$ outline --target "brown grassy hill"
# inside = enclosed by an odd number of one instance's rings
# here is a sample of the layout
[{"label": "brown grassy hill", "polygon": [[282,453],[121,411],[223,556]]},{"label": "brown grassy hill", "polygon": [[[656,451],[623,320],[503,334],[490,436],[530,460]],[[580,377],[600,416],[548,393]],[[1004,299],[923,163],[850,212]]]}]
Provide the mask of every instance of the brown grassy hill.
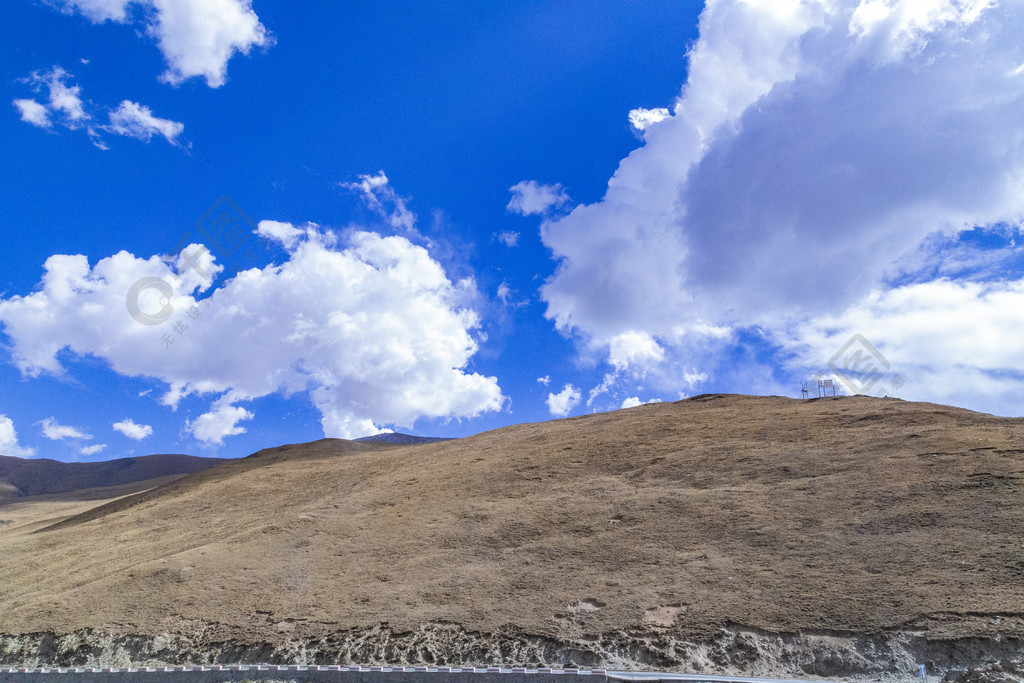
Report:
[{"label": "brown grassy hill", "polygon": [[20,534],[34,531],[57,524],[68,518],[77,516],[120,498],[137,494],[168,484],[189,475],[177,474],[120,485],[82,489],[62,493],[10,498],[0,502],[0,529],[9,533]]},{"label": "brown grassy hill", "polygon": [[360,638],[392,639],[373,656],[411,661],[457,660],[459,645],[431,641],[396,650],[403,634],[426,633],[503,634],[476,658],[508,663],[556,656],[514,650],[515,642],[573,647],[575,661],[667,665],[680,660],[675,643],[712,638],[726,628],[764,638],[772,634],[816,634],[822,638],[890,633],[924,634],[927,638],[1019,643],[1024,633],[1024,422],[939,405],[862,397],[807,400],[711,395],[583,417],[510,427],[455,441],[402,446],[329,440],[269,449],[90,511],[35,533],[0,527],[0,633],[69,632],[87,627],[114,634],[179,634],[195,643],[225,643],[264,643],[270,649],[300,642],[337,654]]},{"label": "brown grassy hill", "polygon": [[156,454],[100,462],[78,463],[66,463],[48,459],[27,459],[0,455],[0,501],[18,497],[54,494],[100,487],[116,486],[173,475],[190,474],[221,463],[223,459],[198,457],[180,454]]}]

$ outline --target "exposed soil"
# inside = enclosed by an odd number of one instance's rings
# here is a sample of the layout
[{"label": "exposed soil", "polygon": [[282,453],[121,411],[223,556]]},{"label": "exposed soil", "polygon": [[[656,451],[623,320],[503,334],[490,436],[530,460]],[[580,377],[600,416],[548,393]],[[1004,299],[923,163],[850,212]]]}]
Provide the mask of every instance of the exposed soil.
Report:
[{"label": "exposed soil", "polygon": [[119,641],[137,643],[125,656],[148,658],[158,642],[176,643],[165,661],[287,661],[309,655],[315,663],[362,662],[548,664],[819,676],[912,675],[921,663],[954,680],[1011,680],[1020,675],[1024,627],[1024,422],[935,405],[862,397],[807,400],[713,395],[566,420],[510,427],[455,441],[403,446],[330,440],[271,449],[69,517],[0,525],[0,633],[7,633],[6,660],[56,657],[62,637],[111,644],[85,648],[112,657]]}]

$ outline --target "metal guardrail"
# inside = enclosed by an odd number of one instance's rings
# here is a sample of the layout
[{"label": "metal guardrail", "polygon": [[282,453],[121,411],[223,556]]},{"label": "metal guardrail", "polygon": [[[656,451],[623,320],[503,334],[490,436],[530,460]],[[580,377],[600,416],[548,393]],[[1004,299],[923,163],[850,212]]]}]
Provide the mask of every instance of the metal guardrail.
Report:
[{"label": "metal guardrail", "polygon": [[603,669],[567,669],[504,667],[447,667],[275,665],[255,664],[253,665],[104,668],[0,668],[0,683],[126,683],[174,683],[181,681],[200,683],[221,683],[229,681],[262,681],[277,680],[342,683],[418,683],[427,679],[430,683],[468,683],[472,680],[481,681],[477,676],[500,677],[499,683],[552,683],[543,679],[557,677],[557,683],[585,683],[579,678],[588,677],[587,683],[597,683],[593,678],[634,683],[653,683],[657,681],[684,681],[690,683],[807,683],[797,680],[705,675],[644,671],[611,671]]}]

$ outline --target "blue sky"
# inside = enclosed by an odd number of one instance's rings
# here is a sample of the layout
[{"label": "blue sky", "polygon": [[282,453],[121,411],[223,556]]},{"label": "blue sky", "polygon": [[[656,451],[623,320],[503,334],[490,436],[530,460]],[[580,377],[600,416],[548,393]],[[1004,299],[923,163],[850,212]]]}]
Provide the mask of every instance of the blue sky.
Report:
[{"label": "blue sky", "polygon": [[[18,0],[0,8],[0,45],[8,111],[0,120],[5,149],[0,217],[8,247],[0,258],[0,453],[81,461],[167,451],[236,457],[272,445],[393,430],[458,437],[501,426],[719,391],[799,396],[801,382],[831,377],[842,390],[948,403],[1004,415],[1022,414],[1024,287],[1018,243],[1024,181],[1024,52],[1017,46],[1022,10],[1012,5],[965,2],[719,2],[318,3],[224,0]],[[220,242],[211,237],[218,224],[232,231]]]}]

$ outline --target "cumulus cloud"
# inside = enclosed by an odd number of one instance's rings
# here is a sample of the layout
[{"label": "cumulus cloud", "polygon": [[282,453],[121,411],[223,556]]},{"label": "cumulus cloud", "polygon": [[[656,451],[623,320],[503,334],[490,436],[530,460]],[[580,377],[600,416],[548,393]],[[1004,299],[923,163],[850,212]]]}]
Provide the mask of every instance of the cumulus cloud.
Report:
[{"label": "cumulus cloud", "polygon": [[392,228],[400,229],[410,235],[417,235],[415,227],[416,215],[407,208],[407,200],[395,192],[383,170],[375,175],[359,175],[359,182],[340,182],[339,186],[345,189],[360,194],[368,206],[381,217],[386,219]]},{"label": "cumulus cloud", "polygon": [[227,282],[215,281],[220,272],[212,253],[193,244],[184,251],[200,255],[192,259],[142,258],[124,251],[90,265],[84,255],[54,255],[45,262],[43,279],[34,293],[0,299],[0,314],[15,363],[26,376],[66,371],[61,359],[87,355],[102,359],[121,375],[153,377],[167,384],[162,403],[174,407],[187,395],[215,396],[210,411],[190,422],[188,428],[199,439],[213,444],[238,431],[249,412],[235,404],[274,393],[307,392],[321,414],[325,436],[349,438],[375,433],[385,425],[410,427],[421,417],[460,418],[500,409],[504,401],[496,379],[475,373],[468,368],[477,349],[478,316],[468,305],[477,295],[473,280],[452,281],[426,250],[403,237],[356,231],[341,239],[310,224],[299,228],[278,222],[260,224],[259,235],[278,240],[288,255],[282,263],[243,271]]},{"label": "cumulus cloud", "polygon": [[[638,112],[631,119],[644,125],[643,145],[622,160],[602,200],[541,223],[541,238],[557,258],[557,272],[541,289],[548,316],[562,332],[622,363],[622,336],[642,332],[662,350],[629,361],[659,369],[696,362],[713,365],[708,346],[725,349],[740,333],[771,336],[784,351],[797,342],[784,335],[804,324],[858,310],[872,291],[884,291],[900,278],[894,268],[936,236],[949,240],[977,226],[1018,225],[1024,214],[1024,121],[1018,114],[1024,102],[1024,48],[1017,37],[1024,26],[1024,8],[1012,2],[832,0],[752,3],[739,0],[709,1],[700,19],[700,37],[689,53],[688,79],[668,116],[659,119]],[[958,365],[935,357],[937,373]],[[695,335],[709,342],[703,350],[692,343]],[[702,369],[690,365],[689,376],[700,377]],[[727,334],[707,336],[707,330],[725,330]]]},{"label": "cumulus cloud", "polygon": [[507,206],[507,210],[524,216],[545,214],[552,209],[562,207],[571,200],[562,186],[557,183],[551,185],[541,184],[536,181],[530,180],[520,182],[509,188],[512,196]]},{"label": "cumulus cloud", "polygon": [[251,0],[64,0],[57,3],[66,13],[80,13],[94,23],[109,21],[121,23],[141,21],[147,34],[156,40],[169,68],[159,76],[165,82],[176,85],[194,77],[202,77],[209,87],[216,88],[226,83],[227,63],[236,53],[247,54],[255,47],[269,47],[273,39],[252,8]]},{"label": "cumulus cloud", "polygon": [[289,223],[270,220],[263,220],[258,223],[257,234],[260,236],[272,241],[278,242],[286,249],[292,249],[307,232],[298,228]]},{"label": "cumulus cloud", "polygon": [[153,434],[153,429],[151,425],[137,424],[132,419],[127,418],[124,420],[112,424],[112,428],[125,436],[134,440],[141,440]]},{"label": "cumulus cloud", "polygon": [[239,421],[250,420],[256,415],[246,409],[236,406],[222,404],[217,406],[212,410],[199,416],[195,421],[186,421],[186,429],[190,432],[199,440],[208,445],[221,445],[226,437],[245,433],[246,429],[238,425]]},{"label": "cumulus cloud", "polygon": [[872,395],[896,395],[908,399],[965,404],[984,411],[1002,415],[1019,414],[1024,407],[1019,396],[1024,374],[1024,348],[1009,331],[1024,330],[1024,279],[1001,282],[955,281],[943,279],[876,291],[857,304],[834,315],[824,316],[779,335],[779,341],[792,355],[789,364],[793,369],[814,368],[820,376],[834,378],[847,393],[866,393]]},{"label": "cumulus cloud", "polygon": [[184,131],[184,124],[154,116],[148,107],[124,99],[116,109],[109,112],[110,125],[103,129],[116,134],[137,139],[148,143],[154,134],[162,135],[171,145],[177,145],[177,137]]},{"label": "cumulus cloud", "polygon": [[545,386],[549,386],[551,380],[549,375],[545,375],[547,376],[539,377],[537,378],[537,382]]},{"label": "cumulus cloud", "polygon": [[619,370],[634,368],[642,369],[649,364],[660,362],[664,357],[664,350],[653,337],[645,332],[635,331],[628,331],[618,335],[610,341],[608,359],[612,366]]},{"label": "cumulus cloud", "polygon": [[549,393],[546,401],[550,414],[556,417],[565,417],[581,401],[581,394],[579,389],[570,384],[566,384],[561,392],[557,394],[553,393]]},{"label": "cumulus cloud", "polygon": [[633,130],[639,134],[651,126],[670,117],[671,114],[667,108],[646,109],[642,108],[638,108],[629,112],[628,119]]},{"label": "cumulus cloud", "polygon": [[13,422],[8,416],[0,414],[0,455],[4,455],[18,457],[31,457],[35,455],[35,449],[26,447],[20,445]]},{"label": "cumulus cloud", "polygon": [[87,456],[94,455],[104,450],[108,446],[105,444],[94,444],[92,445],[83,447],[79,449],[80,454]]},{"label": "cumulus cloud", "polygon": [[632,396],[624,399],[620,405],[622,409],[653,403],[658,403],[662,400],[658,398],[652,398],[645,401],[641,400],[638,396]]},{"label": "cumulus cloud", "polygon": [[[184,128],[182,123],[156,117],[148,107],[129,100],[123,100],[116,109],[106,109],[82,98],[80,85],[70,83],[75,76],[59,66],[55,66],[47,72],[36,71],[24,80],[35,93],[46,94],[46,104],[30,99],[16,99],[12,102],[21,115],[21,120],[41,128],[53,130],[55,124],[70,130],[85,130],[94,145],[101,149],[109,149],[103,138],[104,133],[131,137],[148,143],[154,134],[162,135],[171,145],[181,146],[178,139]],[[98,122],[104,113],[110,123],[102,124]]]},{"label": "cumulus cloud", "polygon": [[91,440],[93,436],[77,428],[58,423],[54,417],[50,417],[42,420],[41,425],[43,435],[52,440],[76,439],[85,440]]}]

